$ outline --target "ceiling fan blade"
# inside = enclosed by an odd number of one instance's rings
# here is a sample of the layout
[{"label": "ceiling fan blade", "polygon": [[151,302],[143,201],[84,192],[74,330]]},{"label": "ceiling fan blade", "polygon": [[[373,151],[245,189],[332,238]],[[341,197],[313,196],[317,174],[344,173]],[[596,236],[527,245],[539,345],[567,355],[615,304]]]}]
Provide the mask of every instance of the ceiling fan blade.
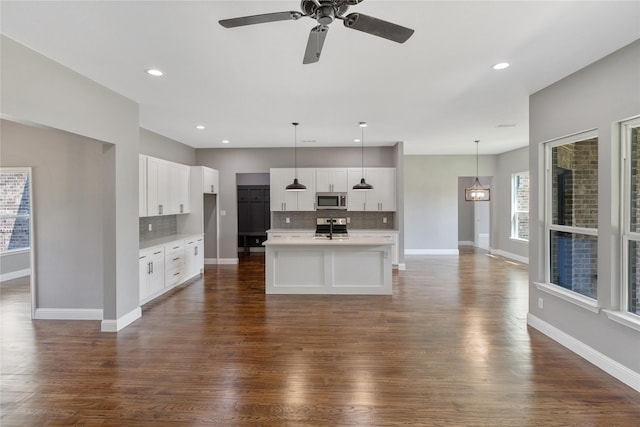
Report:
[{"label": "ceiling fan blade", "polygon": [[303,64],[307,64],[311,63],[318,62],[323,46],[326,37],[328,32],[329,28],[328,26],[319,25],[311,29],[309,36],[307,45],[303,61]]},{"label": "ceiling fan blade", "polygon": [[235,18],[219,20],[219,24],[226,28],[230,28],[242,26],[288,20],[298,20],[303,15],[299,12],[291,11],[286,12],[280,12],[256,15]]},{"label": "ceiling fan blade", "polygon": [[402,43],[409,39],[414,32],[414,30],[386,21],[359,13],[351,13],[344,18],[344,25],[349,28],[355,29],[360,31],[381,37],[395,42]]}]

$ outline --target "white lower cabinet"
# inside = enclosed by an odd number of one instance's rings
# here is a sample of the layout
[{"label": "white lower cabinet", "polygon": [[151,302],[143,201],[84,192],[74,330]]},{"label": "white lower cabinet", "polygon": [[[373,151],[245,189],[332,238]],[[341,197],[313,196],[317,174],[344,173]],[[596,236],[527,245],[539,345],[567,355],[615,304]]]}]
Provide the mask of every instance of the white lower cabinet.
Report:
[{"label": "white lower cabinet", "polygon": [[140,305],[148,302],[175,287],[200,274],[204,268],[204,240],[203,235],[196,235],[185,239],[172,240],[162,244],[140,250],[139,255],[139,287]]},{"label": "white lower cabinet", "polygon": [[198,238],[185,239],[185,253],[186,269],[185,278],[189,279],[202,273],[202,271],[204,264],[204,241],[203,237],[196,237]]},{"label": "white lower cabinet", "polygon": [[160,246],[140,251],[139,260],[139,294],[141,303],[145,302],[163,290],[165,286],[165,261],[164,248]]}]

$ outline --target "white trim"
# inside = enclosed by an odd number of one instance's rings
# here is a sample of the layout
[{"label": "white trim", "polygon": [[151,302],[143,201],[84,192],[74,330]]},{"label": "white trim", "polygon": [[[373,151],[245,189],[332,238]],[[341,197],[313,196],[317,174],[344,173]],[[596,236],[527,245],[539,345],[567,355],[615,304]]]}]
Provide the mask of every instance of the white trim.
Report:
[{"label": "white trim", "polygon": [[459,241],[458,244],[460,246],[475,246],[475,243],[472,241]]},{"label": "white trim", "polygon": [[528,241],[530,240],[521,238],[513,237],[509,237],[510,240],[516,242],[520,243],[527,244],[530,242]]},{"label": "white trim", "polygon": [[[30,251],[30,248],[20,248],[18,249],[13,249],[5,251],[0,253],[0,258],[5,256],[16,255],[23,253],[26,253]],[[21,216],[27,217],[30,215],[23,215]]]},{"label": "white trim", "polygon": [[402,271],[406,270],[406,264],[404,263],[400,263],[397,265],[397,269],[399,270],[403,270]]},{"label": "white trim", "polygon": [[405,254],[408,255],[459,255],[459,249],[405,249]]},{"label": "white trim", "polygon": [[233,264],[238,264],[239,262],[239,258],[205,258],[205,264],[212,265],[219,264],[217,265],[228,264],[226,265]]},{"label": "white trim", "polygon": [[605,313],[608,319],[620,324],[628,327],[640,332],[640,317],[629,313],[625,313],[617,311],[603,309],[602,311]]},{"label": "white trim", "polygon": [[31,272],[31,268],[26,268],[28,269],[24,269],[6,273],[2,274],[0,274],[0,282],[6,281],[22,277],[30,276]]},{"label": "white trim", "polygon": [[126,314],[118,319],[114,320],[102,320],[101,327],[101,332],[117,332],[132,323],[137,319],[141,318],[142,314],[141,306],[137,308]]},{"label": "white trim", "polygon": [[640,373],[636,372],[605,355],[548,323],[528,312],[527,317],[527,324],[585,359],[630,387],[640,392]]},{"label": "white trim", "polygon": [[524,264],[529,264],[529,258],[525,257],[505,251],[497,249],[491,249],[490,248],[489,253],[496,255],[513,260],[520,262]]},{"label": "white trim", "polygon": [[587,310],[597,314],[601,310],[597,300],[566,289],[560,286],[553,284],[542,283],[534,282],[538,290],[540,290],[557,297],[563,300],[576,305]]},{"label": "white trim", "polygon": [[35,308],[34,319],[43,320],[103,320],[103,309],[78,309],[42,308]]}]

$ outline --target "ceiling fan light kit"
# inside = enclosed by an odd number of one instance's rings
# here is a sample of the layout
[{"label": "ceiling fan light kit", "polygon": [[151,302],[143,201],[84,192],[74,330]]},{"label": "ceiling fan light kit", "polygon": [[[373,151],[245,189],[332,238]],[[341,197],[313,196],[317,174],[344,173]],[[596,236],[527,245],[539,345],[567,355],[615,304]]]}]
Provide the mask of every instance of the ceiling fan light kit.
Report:
[{"label": "ceiling fan light kit", "polygon": [[219,22],[223,27],[228,28],[272,22],[291,20],[297,20],[304,16],[314,19],[319,24],[311,29],[308,40],[303,60],[303,64],[318,62],[321,54],[323,45],[331,23],[336,19],[342,20],[345,27],[367,33],[399,43],[403,43],[410,38],[415,30],[360,13],[352,13],[345,15],[350,7],[358,4],[364,0],[302,0],[300,6],[301,12],[293,11],[278,12],[220,20]]},{"label": "ceiling fan light kit", "polygon": [[479,140],[476,140],[476,177],[471,187],[465,188],[465,201],[490,201],[490,189],[482,186],[479,180],[478,173],[478,161],[479,157],[478,152],[478,148]]}]

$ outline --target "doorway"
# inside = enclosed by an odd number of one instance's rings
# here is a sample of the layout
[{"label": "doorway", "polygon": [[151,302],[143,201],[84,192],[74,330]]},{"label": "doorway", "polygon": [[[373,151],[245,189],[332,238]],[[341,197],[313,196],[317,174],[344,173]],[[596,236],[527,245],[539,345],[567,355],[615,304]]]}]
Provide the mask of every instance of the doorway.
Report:
[{"label": "doorway", "polygon": [[238,250],[240,254],[247,255],[252,251],[256,252],[263,251],[262,243],[267,239],[267,231],[270,227],[270,195],[269,174],[255,173],[249,173],[245,174],[237,174],[236,178],[237,190],[237,198]]},{"label": "doorway", "polygon": [[[464,190],[473,184],[475,177],[458,177],[458,242],[459,246],[474,246],[484,250],[490,250],[490,246],[491,202],[473,202],[465,201]],[[491,185],[493,177],[488,176],[478,177],[482,185],[491,188]]]},{"label": "doorway", "polygon": [[0,286],[11,286],[13,291],[17,288],[25,288],[20,292],[29,293],[31,302],[30,317],[34,319],[35,309],[35,296],[34,241],[32,214],[32,171],[30,167],[1,167],[0,172],[0,255],[2,259],[0,263]]}]

